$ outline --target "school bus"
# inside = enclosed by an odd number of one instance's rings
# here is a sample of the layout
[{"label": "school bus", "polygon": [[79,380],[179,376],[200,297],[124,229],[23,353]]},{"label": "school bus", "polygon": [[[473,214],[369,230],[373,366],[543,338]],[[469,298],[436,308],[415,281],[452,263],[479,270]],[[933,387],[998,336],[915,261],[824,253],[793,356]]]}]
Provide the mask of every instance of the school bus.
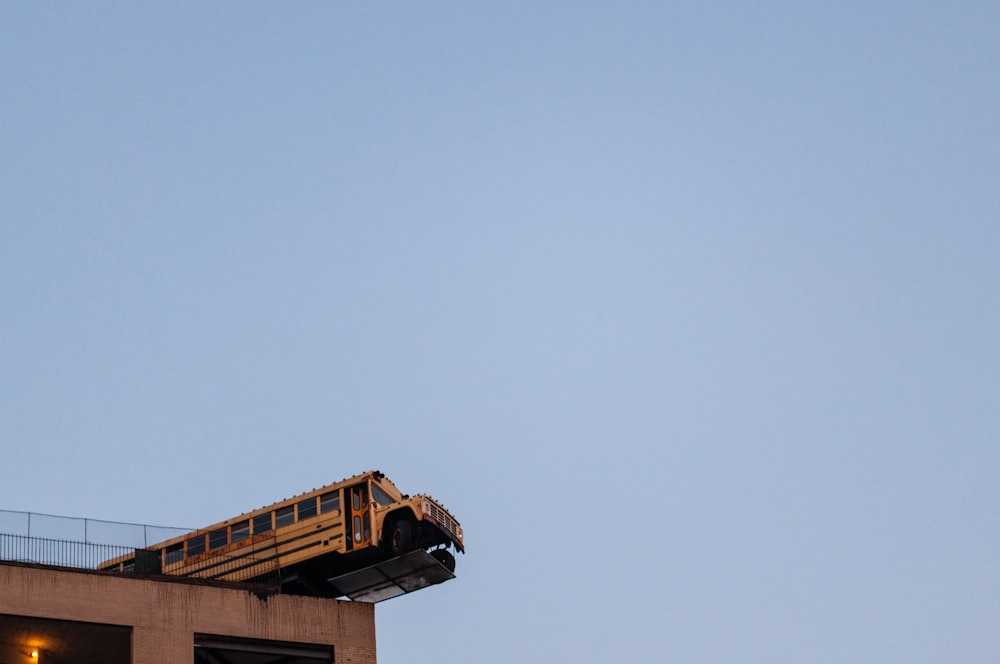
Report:
[{"label": "school bus", "polygon": [[345,593],[332,580],[418,551],[432,566],[446,569],[438,579],[453,578],[455,559],[449,548],[465,553],[463,531],[457,520],[443,505],[427,494],[411,496],[402,493],[381,471],[369,471],[165,541],[97,565],[99,570],[185,576],[212,580],[272,583],[279,579],[283,591],[320,596],[338,596]]}]

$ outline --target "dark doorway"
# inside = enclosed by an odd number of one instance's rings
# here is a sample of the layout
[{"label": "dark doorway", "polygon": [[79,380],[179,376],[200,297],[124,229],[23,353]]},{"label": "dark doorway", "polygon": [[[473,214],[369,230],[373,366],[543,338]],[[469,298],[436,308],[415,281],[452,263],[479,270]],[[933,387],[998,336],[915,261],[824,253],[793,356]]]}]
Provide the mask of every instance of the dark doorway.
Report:
[{"label": "dark doorway", "polygon": [[334,663],[333,646],[252,639],[196,634],[194,641],[194,664],[330,664]]}]

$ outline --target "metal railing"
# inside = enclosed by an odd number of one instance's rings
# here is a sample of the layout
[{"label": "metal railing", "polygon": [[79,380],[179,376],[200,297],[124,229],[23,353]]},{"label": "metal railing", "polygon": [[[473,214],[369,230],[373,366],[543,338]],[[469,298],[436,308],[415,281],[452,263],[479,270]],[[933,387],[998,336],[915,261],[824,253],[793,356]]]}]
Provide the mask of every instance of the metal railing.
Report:
[{"label": "metal railing", "polygon": [[191,532],[191,529],[165,527],[4,510],[0,510],[0,560],[95,570],[116,558],[121,565],[119,571],[126,573],[161,574],[269,586],[280,585],[280,574],[275,536],[257,538],[229,551],[210,552],[193,558],[172,561],[158,550],[149,550],[151,545]]},{"label": "metal railing", "polygon": [[87,569],[97,569],[98,563],[120,556],[133,553],[134,549],[127,546],[88,543],[0,533],[0,560]]}]

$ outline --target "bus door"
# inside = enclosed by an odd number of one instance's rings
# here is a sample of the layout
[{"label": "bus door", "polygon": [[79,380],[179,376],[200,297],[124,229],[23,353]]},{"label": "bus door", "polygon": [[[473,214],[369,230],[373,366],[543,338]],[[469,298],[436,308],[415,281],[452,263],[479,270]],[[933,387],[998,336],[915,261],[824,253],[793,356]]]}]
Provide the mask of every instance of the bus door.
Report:
[{"label": "bus door", "polygon": [[366,482],[349,487],[345,489],[347,510],[347,550],[366,546],[371,541],[371,523],[368,487]]}]

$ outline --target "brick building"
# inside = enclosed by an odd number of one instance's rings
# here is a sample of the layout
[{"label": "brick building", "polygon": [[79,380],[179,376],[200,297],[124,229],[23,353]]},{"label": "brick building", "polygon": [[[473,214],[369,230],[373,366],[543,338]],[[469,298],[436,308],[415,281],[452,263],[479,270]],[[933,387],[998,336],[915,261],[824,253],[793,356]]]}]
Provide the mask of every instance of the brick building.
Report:
[{"label": "brick building", "polygon": [[24,563],[0,562],[0,664],[130,664],[176,664],[190,662],[201,664],[376,664],[374,604],[323,598],[259,592],[249,589],[188,579],[121,575]]}]

